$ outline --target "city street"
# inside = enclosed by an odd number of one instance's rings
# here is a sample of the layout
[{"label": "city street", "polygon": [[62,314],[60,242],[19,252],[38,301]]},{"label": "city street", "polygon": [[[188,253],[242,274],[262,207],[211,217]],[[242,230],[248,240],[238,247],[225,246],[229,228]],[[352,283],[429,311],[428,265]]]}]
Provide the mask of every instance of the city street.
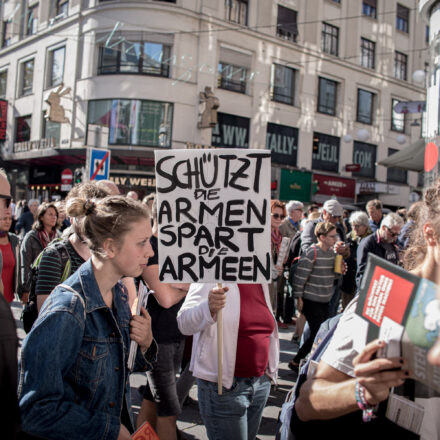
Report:
[{"label": "city street", "polygon": [[[297,376],[287,367],[287,363],[296,352],[296,344],[289,342],[294,328],[290,326],[288,330],[280,329],[280,346],[281,350],[279,374],[279,383],[277,388],[272,387],[269,399],[263,414],[263,418],[257,439],[264,440],[274,439],[276,429],[278,416],[282,405],[288,392],[293,386]],[[208,438],[200,416],[197,403],[197,389],[194,385],[190,393],[191,400],[184,405],[183,411],[178,421],[178,429],[182,431],[184,439],[205,440]],[[138,392],[138,388],[146,383],[146,375],[136,373],[131,376],[132,394],[132,405],[133,413],[137,415],[141,402],[141,397]],[[20,341],[20,345],[25,335],[20,318],[22,308],[20,302],[14,301],[11,305],[15,317]]]}]

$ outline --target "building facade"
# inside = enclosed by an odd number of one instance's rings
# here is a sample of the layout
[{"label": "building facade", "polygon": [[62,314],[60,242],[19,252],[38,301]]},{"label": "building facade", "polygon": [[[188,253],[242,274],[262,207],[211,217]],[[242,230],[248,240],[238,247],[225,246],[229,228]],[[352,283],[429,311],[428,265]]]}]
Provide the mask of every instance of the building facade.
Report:
[{"label": "building facade", "polygon": [[[246,0],[182,0],[168,1],[76,0],[60,1],[10,0],[2,3],[2,47],[0,51],[0,94],[2,159],[21,194],[45,197],[61,194],[61,173],[66,167],[74,171],[84,165],[87,146],[110,148],[112,152],[111,177],[124,192],[133,189],[143,195],[154,190],[154,148],[185,148],[198,145],[231,148],[267,148],[272,150],[273,197],[320,202],[333,195],[350,205],[378,196],[389,206],[407,206],[411,193],[421,185],[417,173],[377,166],[377,162],[421,138],[421,113],[399,114],[393,108],[398,102],[425,101],[425,85],[413,82],[412,72],[425,69],[429,55],[425,24],[418,12],[416,0],[385,1],[381,0],[290,0],[268,1]],[[216,126],[200,129],[201,115],[205,108],[201,95],[208,86],[219,103]]]}]

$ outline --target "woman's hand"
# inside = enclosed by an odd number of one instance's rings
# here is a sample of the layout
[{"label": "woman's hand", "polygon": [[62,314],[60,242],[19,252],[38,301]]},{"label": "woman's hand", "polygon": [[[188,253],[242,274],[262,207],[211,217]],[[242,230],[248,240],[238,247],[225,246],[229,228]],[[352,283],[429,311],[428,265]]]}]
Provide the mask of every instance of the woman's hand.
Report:
[{"label": "woman's hand", "polygon": [[303,308],[303,300],[301,297],[297,299],[297,309],[299,313],[301,313]]},{"label": "woman's hand", "polygon": [[132,438],[127,428],[122,424],[121,423],[120,432],[119,430],[118,440],[129,440]]},{"label": "woman's hand", "polygon": [[142,352],[144,352],[149,348],[151,344],[153,339],[151,327],[151,320],[150,316],[145,308],[141,306],[141,315],[137,315],[133,316],[130,322],[130,338],[136,342],[137,342]]},{"label": "woman's hand", "polygon": [[366,390],[366,399],[369,405],[375,405],[387,399],[391,388],[403,384],[405,379],[409,378],[409,372],[406,368],[402,358],[378,358],[374,359],[374,356],[380,348],[384,347],[385,341],[375,340],[365,346],[361,353],[353,359],[354,372],[359,382]]},{"label": "woman's hand", "polygon": [[215,288],[210,291],[208,297],[208,303],[210,312],[212,317],[214,318],[218,311],[224,308],[226,303],[226,292],[229,290],[227,286],[222,288]]}]

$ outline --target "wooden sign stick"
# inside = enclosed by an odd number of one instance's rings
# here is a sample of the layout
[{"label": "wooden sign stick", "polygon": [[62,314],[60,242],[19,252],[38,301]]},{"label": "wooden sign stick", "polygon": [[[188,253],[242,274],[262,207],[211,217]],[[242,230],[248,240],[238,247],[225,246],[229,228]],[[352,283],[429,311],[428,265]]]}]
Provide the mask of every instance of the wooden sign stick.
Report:
[{"label": "wooden sign stick", "polygon": [[[222,396],[222,367],[223,345],[223,334],[222,309],[217,312],[217,344],[218,366],[218,394]],[[217,288],[222,288],[222,283],[217,283]]]}]

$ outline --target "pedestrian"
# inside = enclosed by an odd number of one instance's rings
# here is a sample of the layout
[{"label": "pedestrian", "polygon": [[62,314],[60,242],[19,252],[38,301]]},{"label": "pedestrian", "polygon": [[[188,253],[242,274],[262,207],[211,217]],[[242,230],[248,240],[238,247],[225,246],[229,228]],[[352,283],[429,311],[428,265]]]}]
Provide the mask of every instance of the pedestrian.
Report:
[{"label": "pedestrian", "polygon": [[381,222],[383,218],[383,206],[381,201],[377,199],[369,201],[366,205],[366,210],[368,214],[369,218],[369,224],[371,229],[373,233],[380,227]]},{"label": "pedestrian", "polygon": [[410,243],[411,234],[414,229],[417,222],[420,211],[423,207],[423,202],[419,201],[412,204],[408,210],[407,215],[407,220],[402,228],[396,243],[400,250],[403,251],[407,249]]},{"label": "pedestrian", "polygon": [[20,363],[20,386],[18,391],[23,430],[29,435],[44,438],[79,440],[97,438],[103,438],[123,440],[129,439],[132,431],[129,374],[127,363],[131,339],[138,344],[135,367],[135,371],[144,371],[150,368],[155,357],[156,347],[152,336],[150,319],[146,310],[141,308],[142,315],[132,317],[125,290],[119,280],[124,276],[136,277],[141,274],[148,260],[153,254],[150,244],[151,230],[147,211],[141,204],[123,196],[110,196],[96,202],[88,199],[72,198],[66,208],[75,217],[85,216],[81,228],[81,233],[91,250],[92,257],[61,285],[54,290],[45,302],[31,331],[24,341]]},{"label": "pedestrian", "polygon": [[30,199],[27,204],[27,208],[24,208],[24,211],[19,218],[17,222],[15,227],[15,231],[17,235],[25,235],[31,230],[34,223],[37,219],[39,203],[38,199]]},{"label": "pedestrian", "polygon": [[20,272],[22,286],[21,299],[23,303],[27,303],[29,299],[29,294],[31,286],[31,265],[37,257],[43,250],[57,235],[56,228],[58,213],[55,204],[51,203],[43,203],[38,208],[37,215],[37,219],[32,228],[25,236],[21,244],[20,253],[20,259],[21,263]]},{"label": "pedestrian", "polygon": [[0,251],[3,257],[3,268],[1,272],[1,280],[3,283],[3,294],[6,300],[10,303],[14,300],[15,293],[19,293],[21,290],[20,275],[19,271],[20,265],[20,251],[19,238],[14,234],[9,232],[12,221],[12,216],[10,206],[6,211],[5,217],[1,218],[0,216]]},{"label": "pedestrian", "polygon": [[[333,288],[335,279],[340,276],[335,271],[335,260],[336,254],[333,250],[338,238],[335,225],[329,222],[319,222],[315,228],[315,234],[318,239],[318,243],[310,246],[306,253],[301,257],[295,270],[293,282],[293,287],[294,295],[298,300],[298,308],[304,315],[310,328],[310,332],[294,358],[288,364],[289,368],[298,373],[300,361],[306,357],[310,351],[315,337],[321,324],[329,317],[329,304],[333,294]],[[340,271],[342,273],[342,261]]]},{"label": "pedestrian", "polygon": [[[270,392],[271,380],[276,384],[279,359],[279,344],[277,327],[273,313],[267,284],[225,284],[220,288],[212,284],[192,284],[177,318],[179,328],[183,334],[193,335],[193,344],[190,369],[197,379],[199,408],[209,440],[221,439],[252,440],[256,438],[264,409]],[[217,340],[217,312],[223,309],[223,323],[222,394],[218,395]]]}]

